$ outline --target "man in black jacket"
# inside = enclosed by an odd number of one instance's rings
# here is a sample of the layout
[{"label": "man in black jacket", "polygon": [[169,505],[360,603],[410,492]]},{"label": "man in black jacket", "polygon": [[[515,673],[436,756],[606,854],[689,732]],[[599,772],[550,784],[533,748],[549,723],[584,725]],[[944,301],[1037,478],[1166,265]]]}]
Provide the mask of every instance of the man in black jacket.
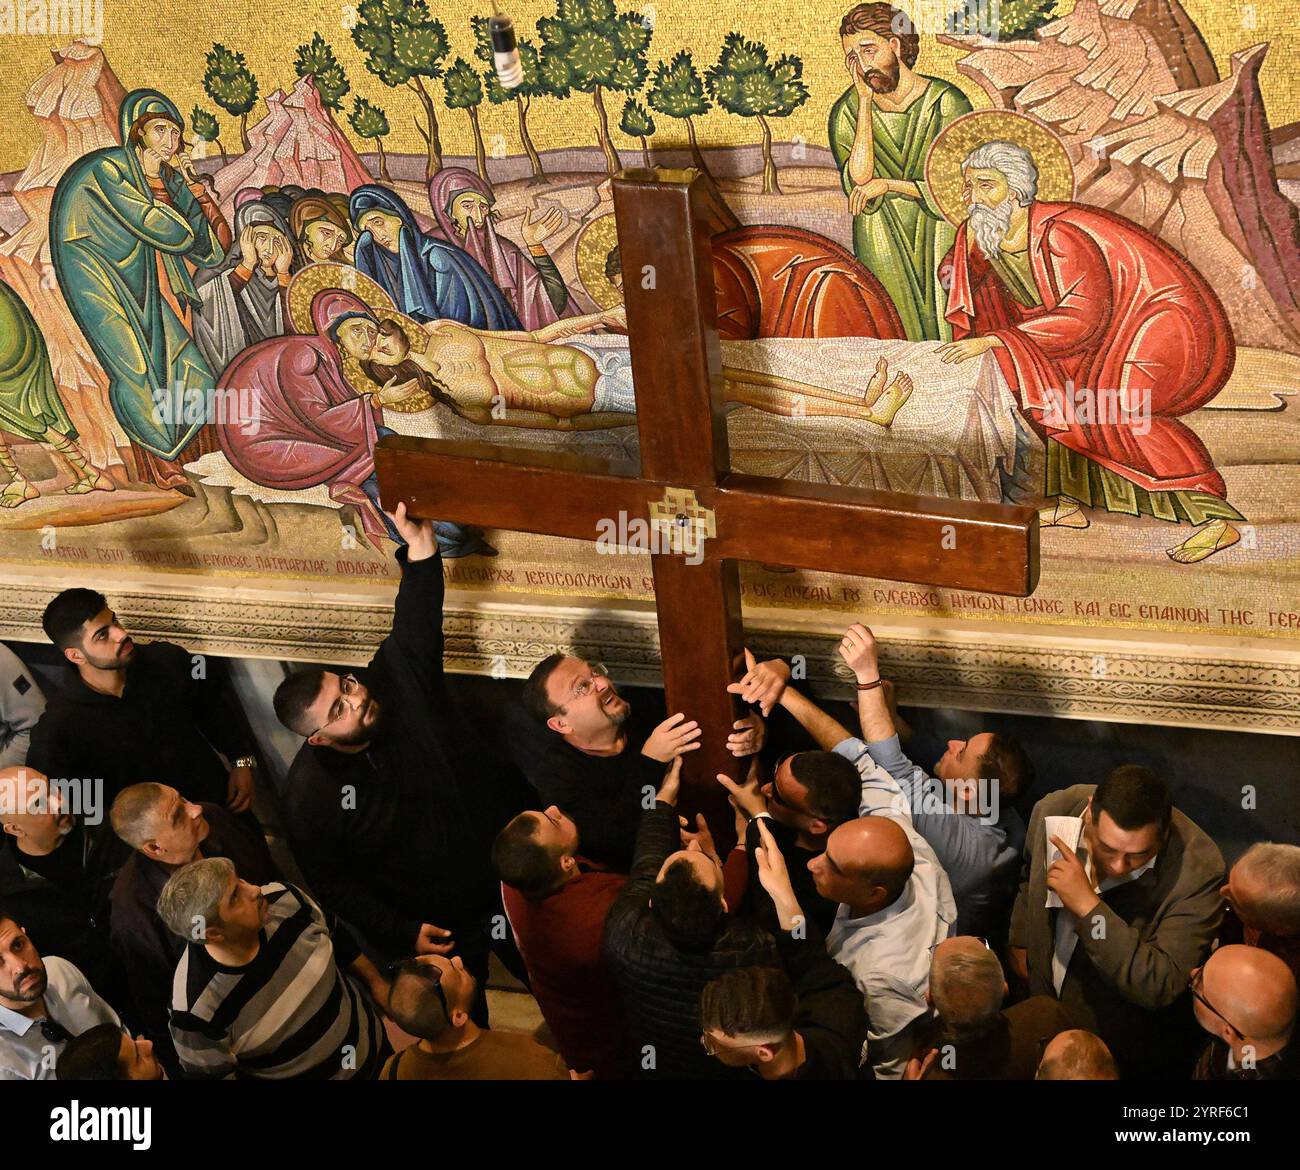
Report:
[{"label": "man in black jacket", "polygon": [[278,719],[290,730],[306,738],[289,771],[284,802],[285,822],[293,852],[312,891],[365,939],[372,951],[385,961],[422,954],[458,954],[481,988],[485,984],[490,945],[513,970],[523,971],[501,907],[499,885],[490,862],[492,839],[510,815],[476,763],[469,732],[447,689],[443,661],[443,573],[431,522],[409,520],[401,503],[392,519],[408,544],[396,553],[402,572],[391,629],[364,672],[343,675],[315,668],[299,672],[282,682],[273,700]]},{"label": "man in black jacket", "polygon": [[5,835],[0,839],[0,898],[13,914],[18,914],[40,949],[57,954],[75,964],[114,1006],[123,1006],[125,986],[120,970],[109,959],[109,889],[128,852],[107,827],[98,784],[55,784],[31,767],[0,768],[0,821]]},{"label": "man in black jacket", "polygon": [[[644,801],[658,786],[665,764],[701,746],[699,724],[679,712],[656,724],[645,712],[634,713],[631,704],[621,696],[603,665],[556,653],[535,666],[523,689],[522,703],[536,721],[554,733],[539,757],[526,768],[528,779],[538,793],[542,807],[554,804],[576,824],[588,859],[621,873],[629,870]],[[764,724],[755,712],[736,721],[727,748],[737,757],[755,754],[763,747]]]},{"label": "man in black jacket", "polygon": [[699,997],[704,985],[726,971],[745,966],[777,964],[781,960],[771,934],[728,913],[723,893],[722,866],[702,817],[697,818],[698,832],[682,834],[676,810],[681,764],[680,756],[671,763],[652,808],[643,812],[629,879],[606,919],[604,952],[617,981],[629,1021],[632,1072],[646,1077],[715,1079],[737,1074],[708,1057],[702,1045],[698,1014]]},{"label": "man in black jacket", "polygon": [[162,641],[136,645],[99,592],[81,588],[62,591],[46,608],[41,622],[47,635],[71,665],[61,688],[49,698],[45,710],[32,732],[28,764],[55,780],[102,778],[108,803],[126,786],[146,779],[174,784],[188,799],[221,804],[237,814],[251,809],[256,763],[255,746],[241,713],[234,709],[218,684],[215,662],[195,657],[178,645]]},{"label": "man in black jacket", "polygon": [[726,1067],[749,1067],[765,1080],[842,1080],[871,1079],[870,1067],[859,1068],[868,1027],[863,998],[849,972],[826,953],[824,937],[816,925],[806,918],[794,893],[784,857],[767,825],[767,818],[755,818],[759,843],[753,851],[753,864],[763,896],[771,905],[778,927],[774,934],[784,968],[748,967],[729,971],[705,986],[700,999],[700,1020],[705,1050]]},{"label": "man in black jacket", "polygon": [[226,857],[241,875],[258,886],[282,880],[260,830],[215,804],[186,801],[177,789],[163,784],[143,783],[124,788],[111,806],[112,828],[123,843],[134,851],[121,867],[112,886],[109,941],[115,959],[128,977],[137,1027],[153,1045],[153,1052],[172,1076],[180,1073],[168,1024],[174,973],[187,944],[164,925],[156,910],[159,895],[174,872],[200,858]]}]

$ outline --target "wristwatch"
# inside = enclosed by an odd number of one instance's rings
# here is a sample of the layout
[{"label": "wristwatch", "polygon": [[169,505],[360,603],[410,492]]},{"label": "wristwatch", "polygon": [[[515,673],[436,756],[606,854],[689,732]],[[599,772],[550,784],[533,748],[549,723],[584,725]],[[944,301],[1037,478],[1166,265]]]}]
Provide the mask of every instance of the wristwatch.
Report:
[{"label": "wristwatch", "polygon": [[256,770],[258,763],[256,757],[250,756],[243,756],[234,761],[234,768],[247,768],[251,770]]}]

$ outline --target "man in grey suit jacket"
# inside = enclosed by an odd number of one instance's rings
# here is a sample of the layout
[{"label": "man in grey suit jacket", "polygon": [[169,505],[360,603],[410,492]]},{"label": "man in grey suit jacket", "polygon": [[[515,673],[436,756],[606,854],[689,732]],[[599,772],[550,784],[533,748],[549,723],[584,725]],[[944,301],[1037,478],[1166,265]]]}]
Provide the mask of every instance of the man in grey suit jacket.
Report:
[{"label": "man in grey suit jacket", "polygon": [[1185,1077],[1186,1057],[1196,1038],[1187,1028],[1186,996],[1191,974],[1209,954],[1221,924],[1224,865],[1219,849],[1201,829],[1173,807],[1167,785],[1148,768],[1128,764],[1114,770],[1098,785],[1078,785],[1046,795],[1034,808],[1026,838],[1022,877],[1010,928],[1011,963],[1028,982],[1030,995],[1056,995],[1078,1026],[1100,1035],[1116,1057],[1125,1078]]}]

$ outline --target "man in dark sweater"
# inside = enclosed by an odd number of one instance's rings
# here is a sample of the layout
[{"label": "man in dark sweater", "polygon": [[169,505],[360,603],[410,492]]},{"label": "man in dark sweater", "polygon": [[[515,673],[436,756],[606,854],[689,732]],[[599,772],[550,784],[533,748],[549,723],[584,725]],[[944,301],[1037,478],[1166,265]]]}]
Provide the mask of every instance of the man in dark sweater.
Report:
[{"label": "man in dark sweater", "polygon": [[111,892],[110,943],[113,955],[128,977],[138,1028],[153,1043],[155,1055],[173,1076],[179,1071],[168,1022],[173,976],[186,944],[165,926],[156,910],[159,895],[173,872],[201,858],[226,857],[248,881],[261,886],[281,879],[261,831],[217,805],[186,801],[176,789],[162,784],[146,783],[129,786],[118,795],[111,810],[112,827],[121,841],[134,850],[119,871]]},{"label": "man in dark sweater", "polygon": [[444,675],[442,618],[444,581],[432,523],[408,520],[402,504],[392,519],[408,544],[396,553],[402,572],[391,629],[364,672],[342,675],[317,668],[298,672],[280,684],[273,703],[283,726],[306,738],[290,769],[284,801],[285,821],[293,853],[315,895],[354,928],[384,962],[413,955],[457,953],[481,988],[486,981],[489,945],[515,970],[523,972],[511,939],[501,937],[505,917],[489,856],[493,837],[509,815],[476,762],[468,728],[451,698]]},{"label": "man in dark sweater", "polygon": [[32,734],[28,763],[54,779],[101,777],[109,804],[123,787],[145,779],[175,784],[188,799],[220,804],[239,814],[248,811],[252,802],[257,751],[241,713],[234,708],[218,683],[216,662],[194,656],[176,644],[160,641],[137,646],[99,592],[78,588],[63,591],[46,606],[42,620],[44,631],[70,664],[64,683],[51,697]]},{"label": "man in dark sweater", "polygon": [[662,781],[653,806],[642,814],[629,880],[607,917],[604,945],[606,959],[614,973],[628,1018],[634,1071],[645,1077],[673,1079],[716,1079],[739,1074],[709,1058],[702,1047],[698,1013],[699,998],[705,984],[730,969],[756,965],[778,965],[781,959],[770,933],[727,913],[721,864],[702,816],[697,818],[698,832],[682,834],[676,810],[681,764],[677,758]]},{"label": "man in dark sweater", "polygon": [[5,834],[0,840],[0,897],[11,912],[17,915],[42,950],[62,956],[79,968],[102,994],[116,1005],[124,1005],[125,981],[109,957],[109,892],[114,876],[129,854],[105,824],[102,796],[96,785],[51,784],[48,778],[31,768],[13,767],[0,770],[0,820]]},{"label": "man in dark sweater", "polygon": [[826,953],[824,936],[815,924],[807,920],[794,893],[785,859],[768,827],[769,817],[753,821],[758,842],[754,856],[759,892],[770,904],[775,920],[774,936],[784,970],[771,967],[747,967],[730,970],[705,986],[700,999],[700,1019],[705,1050],[728,1068],[748,1067],[765,1080],[841,1080],[872,1079],[869,1067],[859,1071],[868,1025],[863,998],[849,972]]},{"label": "man in dark sweater", "polygon": [[[858,817],[862,779],[855,766],[842,756],[830,751],[805,751],[785,755],[777,763],[771,780],[762,784],[755,765],[743,786],[720,774],[718,779],[728,791],[730,801],[737,812],[738,840],[749,853],[749,880],[737,913],[754,918],[765,928],[774,930],[774,922],[757,916],[765,911],[770,919],[772,903],[754,879],[753,859],[760,844],[759,823],[770,832],[789,867],[789,877],[796,900],[824,938],[833,923],[839,904],[819,894],[807,864],[826,850],[826,839],[837,826]],[[739,831],[741,819],[747,823],[743,832]]]},{"label": "man in dark sweater", "polygon": [[[556,734],[527,776],[544,804],[554,804],[571,817],[581,834],[585,855],[592,861],[626,873],[631,863],[641,812],[661,781],[664,765],[699,746],[700,725],[679,712],[655,725],[633,715],[631,704],[619,694],[603,665],[556,653],[537,664],[525,685],[522,702],[535,719]],[[747,756],[761,750],[764,726],[756,713],[736,722],[727,744],[735,756]]]}]

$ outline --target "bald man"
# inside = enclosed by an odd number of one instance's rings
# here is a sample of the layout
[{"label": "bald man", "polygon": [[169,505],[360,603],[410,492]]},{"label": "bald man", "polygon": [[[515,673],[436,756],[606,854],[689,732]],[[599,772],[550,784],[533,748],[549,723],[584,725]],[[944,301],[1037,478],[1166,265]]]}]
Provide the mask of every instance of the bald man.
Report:
[{"label": "bald man", "polygon": [[851,972],[863,997],[869,1020],[867,1059],[879,1079],[902,1078],[920,1026],[930,1015],[927,999],[931,952],[951,933],[957,912],[948,880],[928,843],[912,829],[906,817],[877,805],[865,795],[860,818],[837,827],[827,839],[826,849],[808,864],[819,895],[841,904],[827,941],[828,953]]},{"label": "bald man", "polygon": [[113,1002],[121,1002],[122,982],[109,958],[109,893],[116,873],[130,852],[108,829],[101,785],[88,780],[84,789],[75,782],[53,783],[42,773],[30,767],[0,768],[0,900],[19,916],[40,949],[64,957],[81,969],[96,987]]},{"label": "bald man", "polygon": [[1194,971],[1191,983],[1195,1019],[1211,1037],[1196,1064],[1193,1079],[1225,1081],[1250,1080],[1295,1080],[1300,1069],[1295,1048],[1290,1042],[1294,1031],[1297,1005],[1297,983],[1285,961],[1261,948],[1230,944],[1215,951],[1201,968]]},{"label": "bald man", "polygon": [[928,997],[938,1019],[909,1065],[905,1079],[946,1080],[1032,1080],[1046,1043],[1071,1025],[1063,1007],[1051,996],[1035,996],[1003,1009],[1007,986],[1002,965],[984,939],[964,935],[946,939],[935,948],[931,964]]},{"label": "bald man", "polygon": [[1084,1030],[1075,1029],[1061,1032],[1046,1046],[1035,1079],[1046,1080],[1120,1080],[1116,1063],[1105,1043],[1097,1036]]}]

